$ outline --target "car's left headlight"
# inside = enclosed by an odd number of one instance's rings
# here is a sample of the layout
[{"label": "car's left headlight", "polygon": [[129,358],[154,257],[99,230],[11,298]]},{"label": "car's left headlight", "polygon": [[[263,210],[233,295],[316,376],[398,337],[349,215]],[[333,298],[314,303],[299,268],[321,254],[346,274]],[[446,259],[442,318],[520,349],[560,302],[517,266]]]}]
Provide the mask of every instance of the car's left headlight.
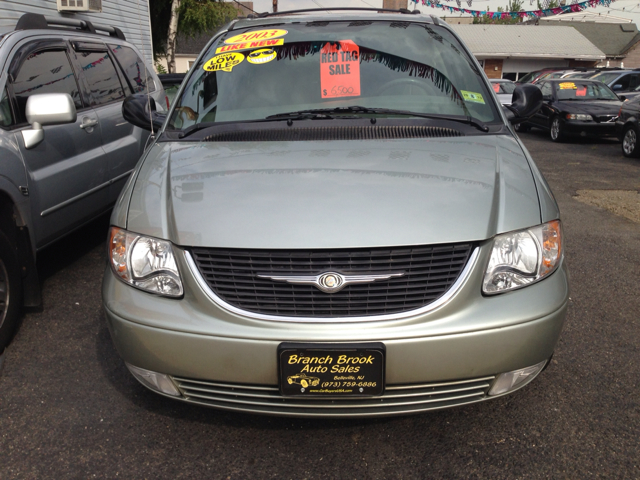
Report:
[{"label": "car's left headlight", "polygon": [[116,276],[126,283],[139,289],[169,297],[180,297],[183,293],[183,287],[170,242],[133,233],[113,226],[110,231],[108,250],[109,260],[112,269]]},{"label": "car's left headlight", "polygon": [[593,119],[592,116],[587,114],[567,114],[566,117],[567,120],[590,121],[594,120]]},{"label": "car's left headlight", "polygon": [[482,291],[486,294],[496,294],[524,287],[545,277],[554,271],[560,263],[563,254],[562,249],[562,235],[561,224],[558,219],[550,222],[527,229],[499,235],[495,237],[491,256],[484,277]]}]

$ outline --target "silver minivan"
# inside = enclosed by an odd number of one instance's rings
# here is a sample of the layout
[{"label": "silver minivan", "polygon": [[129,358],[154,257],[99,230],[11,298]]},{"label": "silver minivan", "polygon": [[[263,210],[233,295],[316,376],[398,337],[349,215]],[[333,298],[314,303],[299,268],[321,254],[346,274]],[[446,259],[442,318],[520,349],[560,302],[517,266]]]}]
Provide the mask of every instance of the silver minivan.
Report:
[{"label": "silver minivan", "polygon": [[148,93],[159,102],[160,109],[166,100],[160,82],[152,69],[146,68],[140,53],[117,28],[68,19],[55,19],[36,14],[25,14],[19,20],[14,31],[0,36],[0,208],[0,356],[11,338],[23,306],[37,307],[41,302],[35,258],[38,251],[85,223],[110,209],[145,148],[149,133],[128,123],[121,114],[124,97],[137,93]]},{"label": "silver minivan", "polygon": [[164,123],[158,137],[142,158],[113,211],[108,246],[109,264],[103,281],[103,300],[112,340],[131,373],[147,388],[173,399],[229,410],[289,416],[375,416],[413,413],[482,401],[511,393],[533,380],[548,364],[564,324],[569,292],[560,215],[550,189],[510,124],[525,120],[541,107],[542,97],[536,85],[517,86],[510,106],[501,106],[479,64],[451,28],[437,18],[417,12],[343,9],[338,12],[312,11],[273,14],[235,21],[213,37],[186,77],[166,118],[141,94],[125,100],[125,117],[139,126]]}]

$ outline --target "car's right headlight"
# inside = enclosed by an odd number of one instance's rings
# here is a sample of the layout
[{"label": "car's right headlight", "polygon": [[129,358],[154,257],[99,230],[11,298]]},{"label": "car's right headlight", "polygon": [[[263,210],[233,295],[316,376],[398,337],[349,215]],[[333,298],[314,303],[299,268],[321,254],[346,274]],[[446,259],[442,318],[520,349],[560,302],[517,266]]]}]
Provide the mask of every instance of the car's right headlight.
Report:
[{"label": "car's right headlight", "polygon": [[497,294],[524,287],[540,280],[554,271],[558,266],[562,258],[562,235],[561,224],[558,219],[550,222],[527,229],[499,235],[494,238],[492,253],[484,277],[482,291],[486,294]]},{"label": "car's right headlight", "polygon": [[110,231],[108,251],[110,265],[117,277],[126,283],[137,288],[153,293],[171,297],[178,297],[183,295],[183,287],[170,242],[133,233],[117,227],[112,227]]}]

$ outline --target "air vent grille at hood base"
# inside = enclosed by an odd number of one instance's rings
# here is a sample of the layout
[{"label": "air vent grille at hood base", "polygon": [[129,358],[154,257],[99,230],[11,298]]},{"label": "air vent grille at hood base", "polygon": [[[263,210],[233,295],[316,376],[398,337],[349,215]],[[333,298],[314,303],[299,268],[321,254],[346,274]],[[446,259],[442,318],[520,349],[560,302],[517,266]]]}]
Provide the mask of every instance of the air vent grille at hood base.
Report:
[{"label": "air vent grille at hood base", "polygon": [[204,138],[205,141],[230,142],[263,141],[310,141],[333,140],[371,140],[390,139],[458,137],[463,135],[460,131],[449,128],[426,126],[337,126],[333,127],[320,127],[277,129],[246,130],[215,133]]}]

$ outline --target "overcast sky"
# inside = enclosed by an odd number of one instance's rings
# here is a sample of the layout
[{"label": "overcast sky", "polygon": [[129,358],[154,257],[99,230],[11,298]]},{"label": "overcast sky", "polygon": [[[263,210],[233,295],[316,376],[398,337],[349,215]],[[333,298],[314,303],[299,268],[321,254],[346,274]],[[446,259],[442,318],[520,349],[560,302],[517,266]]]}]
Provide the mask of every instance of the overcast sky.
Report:
[{"label": "overcast sky", "polygon": [[[371,7],[378,8],[382,7],[382,0],[278,0],[279,11],[323,7]],[[617,0],[608,7],[588,8],[586,11],[611,15],[630,19],[634,21],[636,25],[640,24],[640,0]],[[504,8],[508,4],[508,0],[473,0],[471,7],[467,6],[466,0],[462,0],[462,7],[474,10],[484,10],[495,11],[499,6]],[[272,0],[254,0],[254,11],[263,12],[272,10]],[[439,16],[445,16],[444,10],[439,9],[433,9],[420,4],[417,8],[423,12]],[[536,10],[536,0],[523,0],[525,10]],[[441,4],[457,6],[455,0],[448,2],[441,0]],[[415,8],[414,3],[409,0],[409,8]],[[566,1],[571,4],[571,0]]]}]

